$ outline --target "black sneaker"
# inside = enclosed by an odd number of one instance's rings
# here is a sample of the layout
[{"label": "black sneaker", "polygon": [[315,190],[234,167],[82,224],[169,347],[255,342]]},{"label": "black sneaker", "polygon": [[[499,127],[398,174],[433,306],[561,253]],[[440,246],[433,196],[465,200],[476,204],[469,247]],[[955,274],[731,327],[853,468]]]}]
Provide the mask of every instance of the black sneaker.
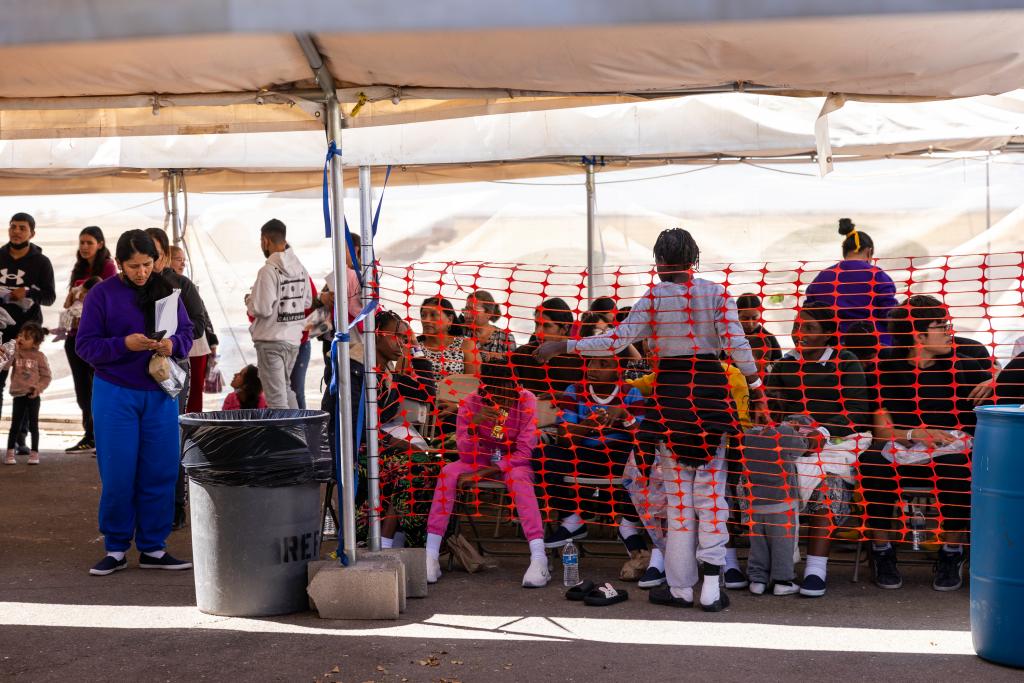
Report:
[{"label": "black sneaker", "polygon": [[740,570],[736,568],[730,568],[725,571],[724,578],[724,584],[726,589],[733,590],[739,590],[746,589],[749,585],[748,577]]},{"label": "black sneaker", "polygon": [[95,452],[95,445],[91,442],[84,439],[71,447],[66,449],[64,453],[71,454],[87,454]]},{"label": "black sneaker", "polygon": [[895,550],[891,548],[882,551],[872,550],[872,562],[874,578],[874,583],[879,587],[885,589],[898,589],[902,587],[903,581],[897,565],[897,560]]},{"label": "black sneaker", "polygon": [[947,592],[960,589],[963,584],[962,572],[965,561],[964,552],[949,552],[940,547],[934,567],[935,576],[933,582],[933,590]]},{"label": "black sneaker", "polygon": [[675,597],[671,592],[671,587],[664,585],[652,589],[649,593],[649,602],[656,604],[684,608],[690,608],[694,605],[693,601],[687,601],[681,598]]},{"label": "black sneaker", "polygon": [[587,529],[585,525],[573,532],[570,531],[565,527],[560,524],[555,531],[549,533],[545,536],[544,541],[545,548],[560,548],[566,545],[571,541],[581,540],[587,537]]},{"label": "black sneaker", "polygon": [[18,444],[16,452],[17,454],[22,456],[30,454],[30,449],[24,444]]},{"label": "black sneaker", "polygon": [[192,569],[193,565],[190,561],[179,560],[166,553],[159,558],[153,556],[146,553],[140,553],[139,566],[142,569],[184,570]]},{"label": "black sneaker", "polygon": [[107,555],[90,570],[90,574],[96,576],[104,576],[127,568],[127,561],[124,556],[119,560],[109,555]]},{"label": "black sneaker", "polygon": [[799,590],[800,595],[807,597],[821,597],[825,595],[826,591],[826,582],[820,577],[814,574],[810,574],[804,577]]},{"label": "black sneaker", "polygon": [[655,588],[662,585],[666,582],[666,576],[665,572],[650,565],[646,570],[638,582],[638,588],[645,589]]}]

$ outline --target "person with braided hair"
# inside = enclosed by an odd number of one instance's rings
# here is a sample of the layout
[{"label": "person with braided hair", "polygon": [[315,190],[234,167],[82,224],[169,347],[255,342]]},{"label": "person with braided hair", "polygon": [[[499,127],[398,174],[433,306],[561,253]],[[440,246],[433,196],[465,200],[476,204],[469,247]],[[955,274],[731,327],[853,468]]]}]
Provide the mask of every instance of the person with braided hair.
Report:
[{"label": "person with braided hair", "polygon": [[725,493],[727,472],[725,454],[728,436],[739,431],[735,408],[730,400],[728,379],[720,358],[724,351],[747,379],[753,411],[758,421],[765,421],[767,408],[758,368],[739,320],[736,305],[723,286],[695,276],[701,252],[690,232],[676,227],[660,233],[653,250],[659,282],[642,295],[623,322],[603,334],[576,341],[552,341],[541,344],[534,355],[542,363],[559,354],[570,353],[591,356],[612,356],[637,339],[646,339],[656,367],[654,395],[655,403],[638,434],[641,457],[658,452],[668,503],[666,566],[667,585],[651,590],[650,602],[686,608],[695,605],[694,588],[703,575],[699,600],[703,610],[716,613],[729,605],[728,596],[720,591],[720,575],[725,564],[728,509]]},{"label": "person with braided hair", "polygon": [[889,311],[897,306],[895,284],[887,273],[873,263],[875,248],[872,238],[866,233],[857,230],[851,218],[841,218],[839,222],[839,234],[845,238],[842,244],[843,260],[820,272],[806,290],[806,303],[824,303],[835,310],[839,321],[841,347],[850,351],[863,362],[874,361],[882,347],[891,346],[891,340],[887,333],[887,318]]}]

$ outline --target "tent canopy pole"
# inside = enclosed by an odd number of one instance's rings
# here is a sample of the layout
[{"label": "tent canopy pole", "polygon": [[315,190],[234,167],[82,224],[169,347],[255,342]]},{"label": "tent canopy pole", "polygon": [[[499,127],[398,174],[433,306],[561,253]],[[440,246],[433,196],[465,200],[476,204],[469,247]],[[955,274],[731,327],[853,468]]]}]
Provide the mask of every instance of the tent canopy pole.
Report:
[{"label": "tent canopy pole", "polygon": [[[370,551],[379,552],[381,543],[381,511],[379,469],[378,379],[376,372],[375,322],[374,315],[370,313],[363,322],[363,357],[366,406],[365,410],[366,422],[368,510],[368,546]],[[369,166],[360,166],[359,173],[361,251],[359,258],[363,276],[362,301],[364,308],[375,298],[374,289],[376,278],[373,242],[372,193],[371,170]]]}]

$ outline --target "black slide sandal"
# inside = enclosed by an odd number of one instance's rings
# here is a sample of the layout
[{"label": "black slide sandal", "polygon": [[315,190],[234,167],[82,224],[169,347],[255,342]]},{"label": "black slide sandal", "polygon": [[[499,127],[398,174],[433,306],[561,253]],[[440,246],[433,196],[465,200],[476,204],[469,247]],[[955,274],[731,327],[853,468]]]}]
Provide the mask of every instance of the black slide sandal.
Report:
[{"label": "black slide sandal", "polygon": [[609,582],[605,584],[597,587],[588,593],[584,599],[584,603],[589,606],[607,606],[626,601],[628,598],[628,592],[614,588]]},{"label": "black slide sandal", "polygon": [[587,594],[594,590],[595,585],[592,581],[586,580],[568,589],[565,594],[566,598],[571,601],[583,601]]}]

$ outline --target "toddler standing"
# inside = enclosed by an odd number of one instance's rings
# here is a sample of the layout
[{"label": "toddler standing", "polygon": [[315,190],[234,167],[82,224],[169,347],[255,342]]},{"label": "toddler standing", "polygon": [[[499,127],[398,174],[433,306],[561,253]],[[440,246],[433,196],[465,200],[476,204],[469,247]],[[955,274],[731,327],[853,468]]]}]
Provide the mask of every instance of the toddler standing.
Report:
[{"label": "toddler standing", "polygon": [[39,465],[39,416],[42,394],[51,382],[52,374],[46,357],[39,348],[47,333],[38,323],[30,322],[23,326],[16,339],[16,348],[10,375],[11,379],[10,392],[13,398],[13,413],[4,465],[16,465],[15,450],[18,435],[25,429],[31,434],[31,449],[28,461],[29,465]]}]

